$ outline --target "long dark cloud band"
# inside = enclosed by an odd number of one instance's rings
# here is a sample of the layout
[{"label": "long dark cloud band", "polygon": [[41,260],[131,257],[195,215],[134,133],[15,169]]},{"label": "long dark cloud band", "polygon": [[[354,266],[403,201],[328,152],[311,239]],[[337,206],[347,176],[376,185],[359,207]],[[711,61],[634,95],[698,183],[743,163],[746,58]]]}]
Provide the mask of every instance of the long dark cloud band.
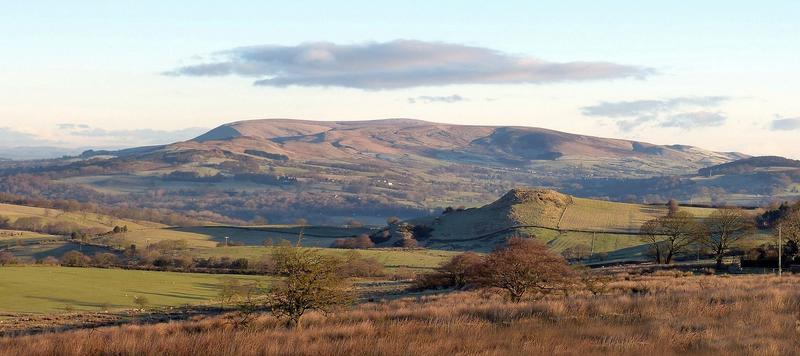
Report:
[{"label": "long dark cloud band", "polygon": [[304,43],[294,46],[282,46],[270,45],[242,47],[216,53],[212,61],[176,68],[164,74],[179,76],[223,76],[234,75],[256,78],[254,85],[275,87],[298,86],[332,86],[374,90],[459,84],[506,84],[539,83],[627,78],[643,78],[655,73],[649,68],[598,61],[552,62],[530,57],[512,55],[487,48],[448,43],[407,40],[397,40],[389,42],[343,45],[327,42]]}]

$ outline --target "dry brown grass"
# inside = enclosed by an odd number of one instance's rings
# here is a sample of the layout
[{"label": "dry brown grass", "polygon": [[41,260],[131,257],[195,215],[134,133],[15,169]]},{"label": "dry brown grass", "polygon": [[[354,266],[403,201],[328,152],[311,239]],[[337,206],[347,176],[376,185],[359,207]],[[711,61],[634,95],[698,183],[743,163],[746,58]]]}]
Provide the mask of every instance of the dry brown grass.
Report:
[{"label": "dry brown grass", "polygon": [[611,284],[608,294],[594,297],[588,295],[554,296],[545,300],[510,304],[496,297],[483,297],[476,293],[464,292],[421,298],[409,298],[383,303],[367,304],[326,317],[319,314],[308,314],[301,329],[289,330],[282,327],[279,321],[268,315],[262,316],[247,329],[235,329],[220,316],[189,321],[143,326],[137,325],[0,339],[0,353],[27,355],[167,355],[291,355],[295,354],[310,355],[439,355],[462,354],[498,355],[541,354],[629,354],[633,355],[708,354],[792,355],[800,351],[800,277],[792,276],[783,278],[756,276],[733,277],[661,275],[645,277],[624,276]]}]

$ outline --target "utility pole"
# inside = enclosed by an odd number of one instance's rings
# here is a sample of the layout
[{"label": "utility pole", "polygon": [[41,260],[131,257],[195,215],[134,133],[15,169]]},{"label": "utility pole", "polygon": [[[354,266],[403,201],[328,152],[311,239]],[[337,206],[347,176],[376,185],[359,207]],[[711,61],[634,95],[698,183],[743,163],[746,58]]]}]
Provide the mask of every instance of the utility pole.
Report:
[{"label": "utility pole", "polygon": [[595,242],[596,232],[593,232],[592,235],[591,245],[590,252],[590,258],[591,260],[594,256],[594,246]]},{"label": "utility pole", "polygon": [[782,252],[783,254],[782,245],[782,227],[780,224],[778,227],[778,277],[782,276]]}]

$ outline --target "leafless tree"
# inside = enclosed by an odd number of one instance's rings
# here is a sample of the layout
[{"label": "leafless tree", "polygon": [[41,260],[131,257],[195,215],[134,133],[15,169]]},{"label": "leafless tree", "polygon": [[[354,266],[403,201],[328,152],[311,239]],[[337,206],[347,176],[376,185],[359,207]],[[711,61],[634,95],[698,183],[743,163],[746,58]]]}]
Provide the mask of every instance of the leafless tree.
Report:
[{"label": "leafless tree", "polygon": [[656,263],[659,264],[663,263],[663,259],[664,255],[662,250],[663,246],[662,240],[665,238],[661,233],[661,219],[653,219],[645,222],[640,229],[640,240],[649,245]]},{"label": "leafless tree", "polygon": [[345,278],[339,273],[342,261],[334,257],[322,255],[318,250],[306,249],[295,246],[282,246],[275,249],[273,256],[277,271],[284,278],[273,285],[268,294],[268,303],[275,315],[285,319],[287,327],[293,328],[298,326],[301,318],[307,311],[318,310],[326,313],[348,303],[352,300],[352,293]]},{"label": "leafless tree", "polygon": [[505,292],[513,302],[518,302],[529,293],[535,293],[542,295],[567,288],[571,285],[575,272],[569,267],[564,258],[551,252],[547,247],[537,240],[516,237],[509,239],[506,245],[496,250],[487,256],[476,279],[480,286],[497,289]]},{"label": "leafless tree", "polygon": [[723,258],[733,245],[751,236],[754,228],[754,224],[751,218],[746,215],[742,209],[725,207],[718,209],[711,214],[704,222],[705,228],[705,233],[700,240],[702,244],[711,250],[715,257],[717,269],[722,268]]}]

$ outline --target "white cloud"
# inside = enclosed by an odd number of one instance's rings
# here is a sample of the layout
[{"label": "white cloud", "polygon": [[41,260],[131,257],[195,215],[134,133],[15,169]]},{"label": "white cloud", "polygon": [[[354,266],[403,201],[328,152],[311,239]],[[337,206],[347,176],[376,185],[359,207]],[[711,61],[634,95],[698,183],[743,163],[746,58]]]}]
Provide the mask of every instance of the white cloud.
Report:
[{"label": "white cloud", "polygon": [[448,96],[420,96],[408,98],[408,102],[412,104],[421,103],[453,103],[465,101],[470,101],[468,99],[456,94]]},{"label": "white cloud", "polygon": [[333,86],[374,90],[458,84],[506,84],[541,83],[626,78],[643,78],[655,73],[649,68],[598,61],[551,62],[531,57],[512,55],[487,48],[448,43],[411,40],[398,40],[389,42],[343,45],[327,42],[305,43],[293,46],[264,45],[238,48],[215,53],[213,61],[180,67],[164,74],[179,76],[220,76],[235,75],[258,78],[253,84],[260,86],[284,87],[289,86]]},{"label": "white cloud", "polygon": [[706,110],[686,111],[688,109],[704,109],[716,107],[729,100],[729,97],[721,96],[707,96],[703,97],[681,97],[662,99],[609,102],[602,102],[596,105],[582,107],[583,116],[602,117],[616,119],[618,128],[626,133],[646,124],[653,124],[660,127],[685,128],[685,129],[698,127],[719,126],[725,123],[726,119],[725,114],[718,112],[710,112]]},{"label": "white cloud", "polygon": [[728,120],[723,114],[719,113],[703,111],[699,111],[697,112],[691,112],[672,115],[659,125],[662,127],[674,128],[690,129],[704,127],[716,127],[721,126]]},{"label": "white cloud", "polygon": [[771,122],[769,126],[770,130],[777,131],[785,131],[800,130],[800,118],[776,118]]}]

